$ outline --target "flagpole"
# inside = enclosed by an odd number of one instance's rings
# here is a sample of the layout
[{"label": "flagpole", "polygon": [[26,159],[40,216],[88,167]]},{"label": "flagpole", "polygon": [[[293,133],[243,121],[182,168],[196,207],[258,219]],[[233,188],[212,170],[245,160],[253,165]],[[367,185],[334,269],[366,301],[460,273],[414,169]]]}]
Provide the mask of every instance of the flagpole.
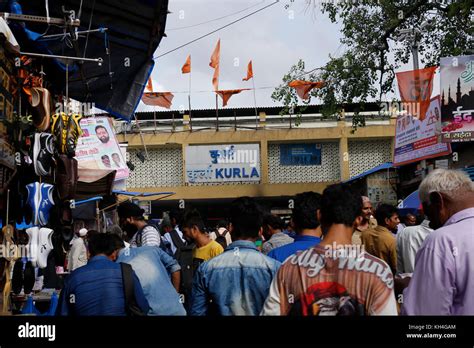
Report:
[{"label": "flagpole", "polygon": [[191,77],[192,71],[190,71],[189,74],[189,92],[188,96],[189,114],[189,119],[190,129],[192,133],[192,124],[191,107]]},{"label": "flagpole", "polygon": [[218,95],[216,90],[216,131],[220,130],[219,129],[219,123],[218,106]]},{"label": "flagpole", "polygon": [[255,85],[254,76],[252,76],[253,89],[254,103],[255,108],[256,124],[256,129],[258,129],[258,114],[257,110],[256,95],[256,90]]}]

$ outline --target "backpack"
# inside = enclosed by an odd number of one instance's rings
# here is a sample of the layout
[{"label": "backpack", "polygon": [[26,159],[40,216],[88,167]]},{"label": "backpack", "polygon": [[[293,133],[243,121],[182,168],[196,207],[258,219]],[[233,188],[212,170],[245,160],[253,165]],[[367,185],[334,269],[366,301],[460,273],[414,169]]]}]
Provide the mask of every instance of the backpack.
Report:
[{"label": "backpack", "polygon": [[129,316],[144,316],[146,315],[137,304],[134,291],[133,268],[128,264],[124,263],[120,263],[122,275],[123,286],[124,290],[125,308],[126,314]]},{"label": "backpack", "polygon": [[220,244],[223,248],[224,249],[226,249],[228,245],[227,244],[226,235],[230,232],[226,229],[222,234],[218,232],[218,230],[215,231],[216,237],[215,241]]},{"label": "backpack", "polygon": [[171,230],[173,231],[169,232],[173,243],[176,247],[176,251],[174,255],[175,259],[177,260],[181,267],[181,274],[180,293],[185,295],[185,308],[190,308],[186,306],[188,306],[192,288],[193,280],[193,276],[194,272],[204,260],[196,259],[193,256],[193,250],[195,247],[194,243],[189,244],[185,244],[181,238],[176,230]]}]

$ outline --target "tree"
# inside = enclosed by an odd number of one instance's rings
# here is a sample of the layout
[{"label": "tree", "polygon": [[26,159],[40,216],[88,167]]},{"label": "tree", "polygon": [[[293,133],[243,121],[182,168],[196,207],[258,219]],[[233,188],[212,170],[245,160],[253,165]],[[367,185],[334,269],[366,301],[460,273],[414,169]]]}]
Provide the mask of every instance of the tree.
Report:
[{"label": "tree", "polygon": [[[361,111],[364,107],[364,103],[370,99],[381,102],[384,95],[393,91],[395,72],[401,65],[409,62],[412,43],[407,40],[398,41],[401,30],[408,29],[417,29],[421,66],[435,66],[439,64],[439,57],[472,54],[474,6],[474,0],[410,0],[380,0],[330,1],[306,0],[306,6],[314,11],[319,10],[328,15],[333,23],[341,21],[343,37],[340,43],[348,48],[341,57],[330,57],[326,65],[316,72],[304,76],[306,80],[326,82],[326,87],[312,90],[311,96],[319,98],[323,104],[323,116],[333,116],[348,103],[358,103]],[[298,103],[296,95],[287,85],[289,81],[304,74],[304,62],[300,60],[283,79],[283,84],[277,87],[271,98],[284,103],[285,108]],[[364,119],[357,111],[352,123],[356,126],[364,124]],[[389,55],[393,55],[394,59],[389,59]]]}]

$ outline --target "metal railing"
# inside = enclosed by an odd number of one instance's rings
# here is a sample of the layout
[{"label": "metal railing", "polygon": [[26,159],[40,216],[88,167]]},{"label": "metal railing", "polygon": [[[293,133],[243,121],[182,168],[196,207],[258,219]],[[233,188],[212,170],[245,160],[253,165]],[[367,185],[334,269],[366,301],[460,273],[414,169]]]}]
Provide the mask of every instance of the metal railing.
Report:
[{"label": "metal railing", "polygon": [[[256,116],[241,116],[209,117],[189,119],[183,118],[184,114],[177,112],[176,114],[172,114],[172,118],[164,119],[158,119],[136,120],[129,122],[114,120],[116,134],[127,133],[138,133],[140,132],[147,133],[194,132],[208,130],[249,130],[272,129],[306,129],[330,127],[337,127],[337,121],[346,121],[347,126],[351,126],[354,113],[345,113],[345,118],[326,118],[321,114],[303,114],[299,116],[293,115],[265,115],[256,119]],[[358,116],[363,116],[367,126],[374,125],[389,124],[390,113],[366,112],[360,112]]]}]

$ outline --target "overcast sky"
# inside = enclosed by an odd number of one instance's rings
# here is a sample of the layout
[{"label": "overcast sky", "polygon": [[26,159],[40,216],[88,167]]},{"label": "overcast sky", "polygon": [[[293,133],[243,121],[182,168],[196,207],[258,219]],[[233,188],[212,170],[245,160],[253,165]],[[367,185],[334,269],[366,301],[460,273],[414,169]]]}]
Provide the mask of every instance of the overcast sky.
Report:
[{"label": "overcast sky", "polygon": [[[306,62],[306,71],[322,66],[328,61],[329,55],[341,56],[346,48],[340,44],[340,25],[331,23],[327,16],[317,11],[306,11],[306,0],[280,0],[280,2],[209,36],[155,60],[155,67],[152,73],[154,91],[170,91],[174,93],[172,110],[188,109],[188,101],[189,75],[181,75],[181,68],[190,53],[192,58],[192,109],[215,108],[215,96],[211,82],[213,71],[209,66],[210,57],[218,39],[221,38],[221,52],[219,89],[252,88],[252,81],[241,81],[246,75],[248,61],[252,59],[256,89],[257,106],[272,106],[279,105],[270,98],[274,88],[282,82],[283,75],[301,58]],[[162,54],[274,2],[274,0],[201,0],[170,0],[166,28],[167,37],[163,38],[154,56]],[[227,107],[254,107],[253,91],[246,91],[232,97]],[[154,108],[140,103],[137,111],[152,111]],[[223,17],[228,16],[199,26],[193,25]],[[157,106],[156,111],[166,110]],[[218,107],[222,107],[221,98]],[[261,87],[273,87],[265,89]],[[194,26],[190,28],[181,27]]]},{"label": "overcast sky", "polygon": [[[246,75],[248,61],[252,59],[256,87],[275,87],[280,84],[283,76],[300,58],[305,61],[307,70],[322,66],[327,60],[329,54],[342,53],[343,49],[339,43],[339,26],[331,24],[327,16],[306,11],[305,0],[297,0],[292,3],[288,0],[281,0],[279,3],[183,48],[155,60],[155,67],[152,74],[155,91],[186,92],[175,93],[172,109],[187,108],[187,91],[189,87],[189,75],[181,75],[181,68],[190,53],[192,58],[192,108],[215,108],[215,96],[211,82],[213,71],[209,66],[210,57],[218,39],[221,38],[220,89],[252,88],[252,81],[241,81]],[[170,0],[169,9],[172,13],[167,16],[166,31],[167,37],[163,38],[155,56],[166,52],[274,2],[274,0],[204,0],[199,2],[190,0]],[[232,97],[227,107],[254,107],[253,91],[246,91]],[[262,106],[277,105],[270,99],[274,88],[256,90],[257,105]],[[176,30],[172,29],[194,25],[237,12],[249,8],[249,9],[231,16],[195,27]],[[154,108],[141,105],[138,110],[151,110]]]}]

